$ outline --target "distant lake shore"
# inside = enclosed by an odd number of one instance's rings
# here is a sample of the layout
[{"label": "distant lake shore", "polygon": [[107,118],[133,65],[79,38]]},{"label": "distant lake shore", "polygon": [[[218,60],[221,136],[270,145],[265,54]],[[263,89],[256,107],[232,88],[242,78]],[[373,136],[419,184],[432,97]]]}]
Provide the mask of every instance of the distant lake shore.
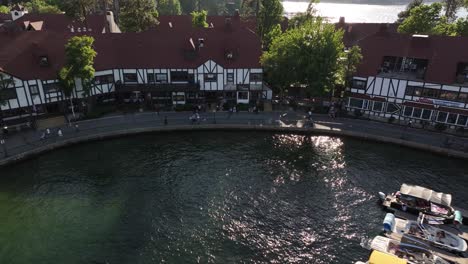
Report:
[{"label": "distant lake shore", "polygon": [[[397,1],[385,1],[386,4],[376,4],[380,0],[344,0],[338,3],[338,0],[333,1],[331,0],[325,1],[316,4],[316,8],[319,15],[327,18],[331,22],[337,22],[340,17],[345,17],[345,22],[362,23],[392,23],[396,21],[398,13],[405,10],[408,1],[399,0]],[[286,1],[283,1],[283,4],[286,16],[291,17],[298,13],[306,11],[308,6],[309,1],[295,1],[290,0]],[[467,12],[463,8],[458,14],[459,17],[467,17]],[[397,3],[399,2],[406,2],[403,4],[388,4],[391,3]],[[355,3],[343,3],[344,1],[353,2]],[[369,3],[371,2],[376,2],[373,4]],[[431,1],[425,1],[428,3]]]},{"label": "distant lake shore", "polygon": [[[407,5],[412,0],[320,0],[320,3],[325,3],[346,4],[352,4],[383,5]],[[309,1],[307,0],[289,0],[283,2],[296,2],[309,3]],[[428,3],[439,2],[441,1],[431,0],[427,0],[423,2]]]}]

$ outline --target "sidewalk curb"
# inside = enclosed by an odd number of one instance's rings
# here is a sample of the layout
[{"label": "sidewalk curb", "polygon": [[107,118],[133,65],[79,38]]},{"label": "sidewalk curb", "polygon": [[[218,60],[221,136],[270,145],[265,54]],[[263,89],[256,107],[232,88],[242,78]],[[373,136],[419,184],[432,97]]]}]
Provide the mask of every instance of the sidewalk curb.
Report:
[{"label": "sidewalk curb", "polygon": [[224,124],[218,125],[212,124],[210,125],[206,124],[204,125],[183,125],[143,128],[135,128],[108,132],[74,138],[65,140],[36,148],[32,150],[0,160],[0,166],[4,166],[25,160],[47,152],[81,143],[124,137],[132,135],[166,132],[189,131],[258,131],[286,133],[309,134],[325,135],[343,137],[347,137],[370,141],[397,145],[414,149],[427,151],[449,157],[453,157],[463,159],[468,159],[468,153],[443,148],[414,142],[401,139],[391,138],[383,136],[378,136],[361,132],[338,130],[311,128],[285,127],[279,127],[268,125],[258,126],[260,125],[228,125]]}]

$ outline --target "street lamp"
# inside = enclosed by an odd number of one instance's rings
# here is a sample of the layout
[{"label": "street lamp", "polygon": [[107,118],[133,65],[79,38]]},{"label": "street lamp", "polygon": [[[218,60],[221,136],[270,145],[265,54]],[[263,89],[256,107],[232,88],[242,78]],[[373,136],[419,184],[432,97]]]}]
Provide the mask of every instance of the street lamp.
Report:
[{"label": "street lamp", "polygon": [[4,139],[0,139],[0,146],[1,144],[3,149],[4,155],[4,157],[8,157],[7,149],[6,148],[5,141]]}]

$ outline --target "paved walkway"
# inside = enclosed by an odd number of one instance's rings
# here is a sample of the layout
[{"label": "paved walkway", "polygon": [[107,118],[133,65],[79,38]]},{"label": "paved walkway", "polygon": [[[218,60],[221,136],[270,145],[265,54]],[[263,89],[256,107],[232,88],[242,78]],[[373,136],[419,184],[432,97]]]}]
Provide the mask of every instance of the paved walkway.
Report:
[{"label": "paved walkway", "polygon": [[[58,128],[51,129],[51,133],[46,139],[41,139],[42,131],[25,131],[8,135],[5,139],[5,143],[0,148],[0,165],[15,157],[21,156],[26,153],[36,151],[71,140],[77,140],[81,138],[88,138],[94,135],[100,135],[122,131],[128,131],[137,129],[146,130],[175,127],[189,129],[195,126],[214,128],[219,127],[236,127],[251,128],[260,127],[264,129],[272,128],[288,130],[287,129],[304,131],[311,130],[307,125],[304,114],[293,112],[263,112],[258,114],[245,112],[230,114],[226,112],[208,113],[201,113],[201,119],[200,124],[192,124],[189,119],[191,113],[184,112],[180,113],[174,112],[160,113],[147,112],[114,116],[77,122],[78,129],[73,126],[66,126],[61,128],[63,136],[58,136]],[[457,156],[468,156],[468,138],[460,137],[429,131],[373,121],[343,118],[332,119],[324,115],[314,115],[315,125],[313,131],[336,135],[342,134],[347,135],[359,134],[361,138],[367,138],[366,134],[372,136],[374,140],[380,140],[376,137],[390,139],[379,141],[391,142],[403,145],[411,145],[426,146],[443,151],[434,150],[441,153],[453,151],[462,154]]]}]

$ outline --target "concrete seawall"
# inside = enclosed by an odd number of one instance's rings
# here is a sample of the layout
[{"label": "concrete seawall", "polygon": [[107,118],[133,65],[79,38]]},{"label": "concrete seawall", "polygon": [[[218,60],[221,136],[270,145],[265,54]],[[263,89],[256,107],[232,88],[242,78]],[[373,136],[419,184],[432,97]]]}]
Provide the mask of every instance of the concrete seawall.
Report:
[{"label": "concrete seawall", "polygon": [[214,124],[212,125],[175,125],[158,127],[144,128],[136,128],[112,131],[90,135],[82,136],[53,143],[38,147],[26,152],[16,155],[8,157],[0,161],[0,166],[4,166],[28,159],[53,150],[70,146],[82,143],[117,138],[133,135],[154,133],[163,132],[190,131],[259,131],[283,133],[292,133],[305,134],[324,135],[340,137],[347,137],[370,141],[397,145],[401,146],[430,152],[445,156],[464,159],[468,159],[468,153],[434,146],[401,139],[393,138],[355,131],[335,130],[313,128],[281,127],[265,125],[261,126],[247,125],[240,125]]}]

